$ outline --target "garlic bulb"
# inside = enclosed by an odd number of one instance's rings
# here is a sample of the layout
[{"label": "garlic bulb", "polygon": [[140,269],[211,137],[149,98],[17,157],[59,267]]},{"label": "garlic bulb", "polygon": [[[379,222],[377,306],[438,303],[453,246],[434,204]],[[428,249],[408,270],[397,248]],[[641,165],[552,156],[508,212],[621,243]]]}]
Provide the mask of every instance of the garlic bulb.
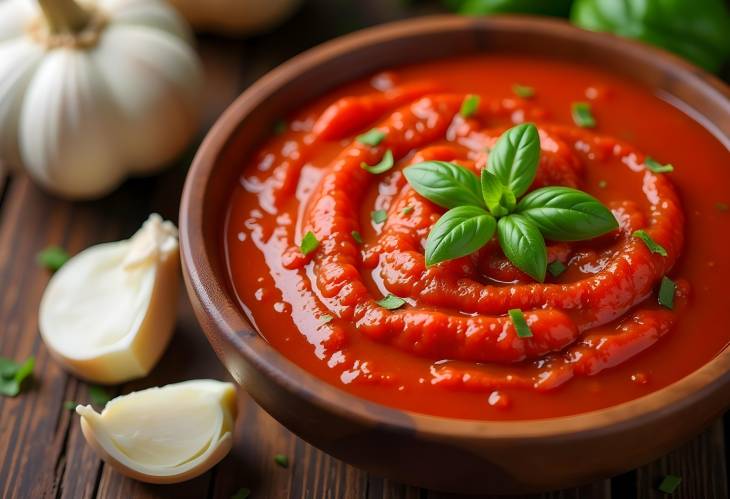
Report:
[{"label": "garlic bulb", "polygon": [[215,31],[231,35],[246,35],[259,33],[270,29],[293,13],[300,3],[300,0],[206,0],[202,2],[198,0],[169,0],[196,29]]},{"label": "garlic bulb", "polygon": [[152,214],[132,239],[93,246],[73,257],[51,278],[42,298],[39,315],[39,326],[43,340],[55,358],[77,376],[97,383],[114,384],[147,375],[157,362],[167,346],[174,328],[179,288],[180,262],[176,227],[170,222],[163,222],[159,215]]},{"label": "garlic bulb", "polygon": [[91,406],[77,406],[76,411],[81,417],[82,431],[88,443],[93,447],[103,460],[125,475],[141,481],[160,484],[181,482],[202,474],[221,460],[230,451],[232,444],[232,434],[237,413],[235,388],[232,384],[211,380],[195,380],[131,393],[111,400],[99,415]]},{"label": "garlic bulb", "polygon": [[33,178],[50,191],[68,198],[95,198],[110,192],[128,176],[153,173],[177,156],[187,144],[197,128],[197,103],[202,84],[201,65],[191,45],[187,26],[180,16],[164,2],[157,0],[97,0],[82,4],[69,0],[7,0],[0,2],[0,130],[0,159],[12,166],[23,166]]}]

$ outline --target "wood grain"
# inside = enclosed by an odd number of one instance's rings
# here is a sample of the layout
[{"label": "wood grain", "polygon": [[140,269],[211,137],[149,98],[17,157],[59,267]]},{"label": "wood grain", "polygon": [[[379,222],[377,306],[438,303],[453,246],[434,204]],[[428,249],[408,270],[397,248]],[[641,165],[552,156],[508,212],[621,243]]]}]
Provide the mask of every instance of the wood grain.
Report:
[{"label": "wood grain", "polygon": [[[100,462],[84,441],[76,415],[63,408],[64,401],[88,402],[88,385],[68,375],[49,356],[39,336],[37,326],[37,307],[49,274],[35,265],[35,253],[49,244],[60,244],[74,254],[89,245],[130,236],[152,210],[175,221],[182,184],[190,159],[189,154],[160,178],[131,180],[109,198],[95,203],[66,203],[45,195],[21,175],[4,184],[5,176],[0,176],[0,316],[0,355],[20,360],[35,354],[37,363],[32,384],[17,398],[0,398],[0,497],[7,498],[212,498],[227,499],[241,487],[251,488],[253,498],[454,499],[458,496],[417,489],[367,474],[330,457],[291,434],[241,392],[235,446],[229,456],[207,474],[181,485],[153,486],[129,480]],[[403,9],[385,1],[357,2],[348,9],[338,0],[308,0],[302,13],[282,28],[287,44],[274,34],[244,42],[203,37],[199,48],[206,65],[208,84],[205,94],[204,130],[241,90],[273,66],[305,48],[344,31],[404,15]],[[719,420],[703,435],[656,462],[631,473],[580,488],[533,497],[560,499],[659,498],[655,488],[666,472],[681,474],[684,483],[674,498],[727,498],[726,429]],[[148,378],[110,389],[111,393],[127,393],[131,390],[198,377],[227,378],[224,371],[201,332],[183,292],[175,338],[162,361]],[[273,455],[283,453],[291,459],[287,470],[274,464]],[[331,29],[305,29],[314,23]]]}]

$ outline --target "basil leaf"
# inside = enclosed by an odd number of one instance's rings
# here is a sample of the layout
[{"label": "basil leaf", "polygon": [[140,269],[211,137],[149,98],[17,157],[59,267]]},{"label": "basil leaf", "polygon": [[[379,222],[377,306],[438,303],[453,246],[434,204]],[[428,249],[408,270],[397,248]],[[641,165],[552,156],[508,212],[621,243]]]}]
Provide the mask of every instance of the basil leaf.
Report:
[{"label": "basil leaf", "polygon": [[488,170],[494,174],[501,183],[511,189],[515,197],[519,197],[525,193],[534,180],[539,162],[540,152],[540,139],[537,129],[534,124],[527,123],[513,127],[500,136],[488,158]]},{"label": "basil leaf", "polygon": [[482,208],[474,206],[459,206],[448,211],[439,219],[432,229],[427,238],[425,256],[427,266],[468,255],[485,245],[493,236],[496,223],[494,218]]},{"label": "basil leaf", "polygon": [[548,239],[559,241],[575,241],[593,238],[611,231],[617,228],[618,224],[613,214],[599,201],[588,194],[578,190],[566,187],[545,187],[532,192],[526,196],[518,203],[516,211],[535,224]]},{"label": "basil leaf", "polygon": [[544,282],[547,264],[547,251],[543,237],[538,227],[525,217],[517,214],[512,214],[499,219],[497,226],[497,235],[499,243],[504,253],[510,261],[522,271],[539,282]]},{"label": "basil leaf", "polygon": [[380,162],[375,165],[371,166],[364,162],[361,163],[361,168],[373,174],[380,174],[385,172],[391,169],[394,165],[394,160],[392,151],[389,149],[385,151],[385,152]]},{"label": "basil leaf", "polygon": [[390,294],[376,302],[379,306],[389,310],[394,310],[399,308],[406,304],[406,301],[401,298],[391,294]]},{"label": "basil leaf", "polygon": [[516,202],[515,197],[511,190],[502,184],[494,174],[485,169],[481,173],[481,183],[483,198],[485,203],[489,210],[493,215],[498,217],[506,215],[514,209]]},{"label": "basil leaf", "polygon": [[484,207],[479,181],[475,174],[463,167],[452,163],[437,161],[429,161],[409,166],[403,170],[405,177],[413,189],[419,194],[434,203],[447,209],[465,205]]},{"label": "basil leaf", "polygon": [[32,375],[35,364],[35,359],[31,356],[21,364],[16,363],[10,359],[0,358],[0,395],[14,397],[20,393],[24,380]]},{"label": "basil leaf", "polygon": [[57,246],[49,246],[37,254],[36,260],[39,265],[53,272],[59,270],[70,258],[69,254],[62,248]]}]

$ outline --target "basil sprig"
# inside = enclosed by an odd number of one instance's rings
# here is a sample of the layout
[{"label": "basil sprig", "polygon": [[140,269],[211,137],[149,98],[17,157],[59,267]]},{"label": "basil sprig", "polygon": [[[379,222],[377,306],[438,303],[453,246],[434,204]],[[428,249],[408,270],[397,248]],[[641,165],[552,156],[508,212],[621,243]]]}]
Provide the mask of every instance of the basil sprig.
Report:
[{"label": "basil sprig", "polygon": [[554,186],[538,189],[521,198],[535,180],[540,154],[540,137],[534,124],[520,124],[506,131],[498,140],[488,159],[488,164],[479,178],[468,169],[452,163],[431,161],[415,164],[405,169],[404,174],[411,187],[423,197],[448,210],[434,225],[427,239],[425,252],[426,264],[431,265],[471,254],[486,244],[495,234],[504,253],[514,265],[537,281],[544,282],[547,268],[547,255],[545,239],[560,241],[574,241],[594,238],[617,228],[618,224],[611,211],[595,198],[584,192],[566,187]]}]

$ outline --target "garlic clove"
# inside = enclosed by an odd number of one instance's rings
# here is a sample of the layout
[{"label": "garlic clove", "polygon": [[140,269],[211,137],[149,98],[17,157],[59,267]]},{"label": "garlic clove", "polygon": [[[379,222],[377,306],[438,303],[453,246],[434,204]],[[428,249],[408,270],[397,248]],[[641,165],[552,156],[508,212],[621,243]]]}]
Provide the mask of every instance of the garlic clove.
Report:
[{"label": "garlic clove", "polygon": [[82,431],[87,441],[105,461],[127,476],[144,482],[161,484],[181,482],[202,474],[221,460],[230,451],[232,444],[232,434],[237,414],[235,389],[232,384],[211,380],[195,380],[145,390],[118,397],[109,402],[100,415],[90,406],[77,406],[76,411],[81,417]]},{"label": "garlic clove", "polygon": [[150,372],[164,351],[173,332],[179,289],[179,253],[176,229],[172,223],[163,221],[159,215],[152,214],[132,239],[93,246],[70,259],[51,279],[42,298],[39,315],[39,327],[44,341],[55,358],[77,376],[97,383],[114,384],[145,376]]}]

